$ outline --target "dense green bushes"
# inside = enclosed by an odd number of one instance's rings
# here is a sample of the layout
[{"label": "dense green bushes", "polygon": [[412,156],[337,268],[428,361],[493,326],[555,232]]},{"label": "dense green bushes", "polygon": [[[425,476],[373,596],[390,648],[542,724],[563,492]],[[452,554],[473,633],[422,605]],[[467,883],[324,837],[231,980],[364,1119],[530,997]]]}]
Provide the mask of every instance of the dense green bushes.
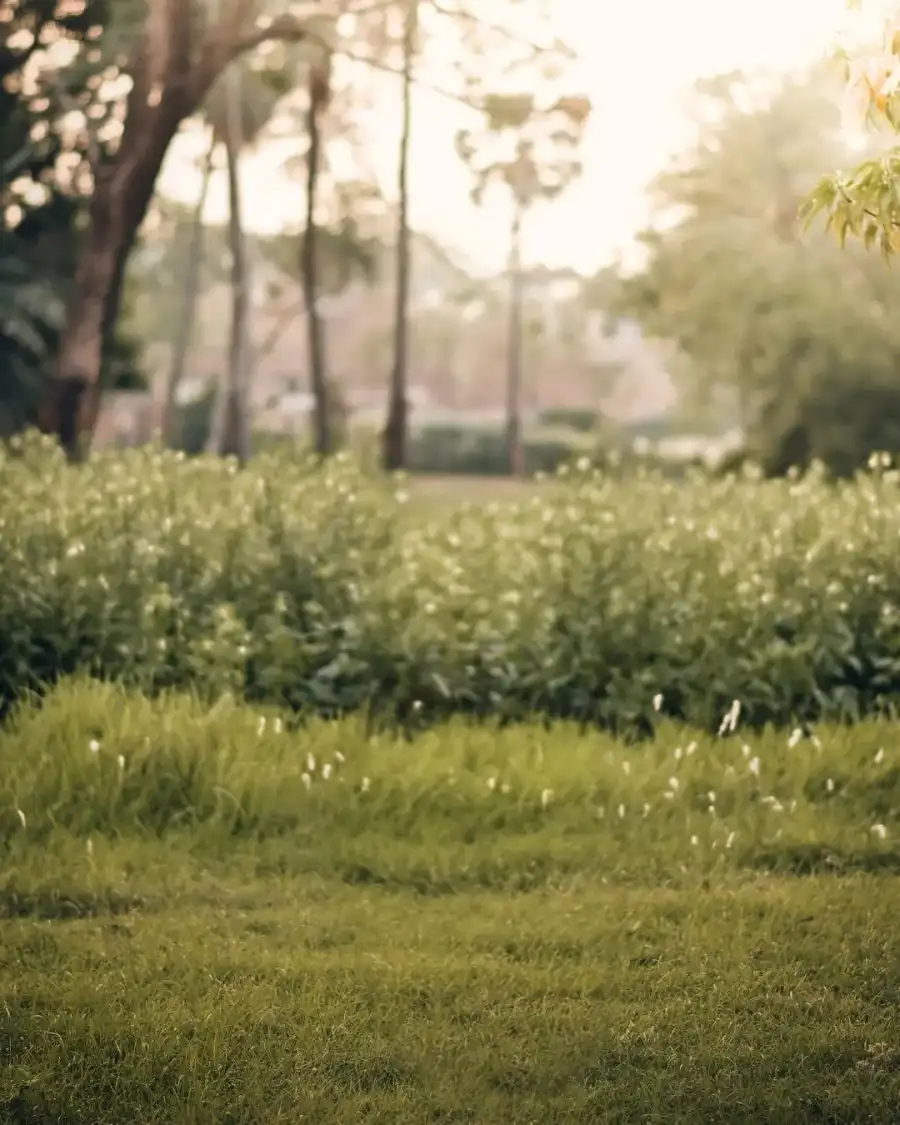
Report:
[{"label": "dense green bushes", "polygon": [[[502,428],[459,424],[431,424],[423,427],[411,436],[409,453],[411,470],[419,473],[491,476],[501,476],[509,474],[509,459],[506,437]],[[526,470],[529,474],[556,473],[558,469],[580,455],[593,450],[596,444],[576,429],[558,425],[553,429],[545,427],[525,434],[524,445]]]},{"label": "dense green bushes", "polygon": [[754,723],[866,713],[900,698],[900,564],[896,550],[900,518],[896,479],[888,472],[832,487],[817,479],[760,483],[745,477],[670,482],[645,472],[620,482],[588,474],[532,487],[518,506],[451,509],[429,521],[341,460],[321,470],[284,452],[261,456],[243,473],[226,462],[141,451],[99,456],[75,470],[29,441],[24,455],[0,457],[0,692],[5,700],[78,668],[153,690],[180,684],[214,696],[226,691],[326,713],[361,707],[419,723],[450,713],[568,716],[622,730],[647,725],[657,693],[667,713],[710,728],[736,698]]}]

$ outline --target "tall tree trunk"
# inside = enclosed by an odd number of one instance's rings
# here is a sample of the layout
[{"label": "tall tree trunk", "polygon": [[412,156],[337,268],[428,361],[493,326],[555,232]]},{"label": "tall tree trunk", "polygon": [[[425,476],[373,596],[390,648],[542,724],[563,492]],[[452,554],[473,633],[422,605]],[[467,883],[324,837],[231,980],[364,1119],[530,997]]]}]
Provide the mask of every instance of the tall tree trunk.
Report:
[{"label": "tall tree trunk", "polygon": [[149,106],[146,99],[135,96],[136,84],[129,99],[127,128],[114,161],[95,170],[95,185],[90,207],[88,232],[78,260],[57,359],[57,370],[39,414],[42,430],[57,435],[70,461],[78,461],[86,452],[81,437],[92,433],[100,407],[100,381],[105,344],[119,313],[126,266],[139,228],[147,212],[166,151],[184,115],[184,97],[177,90],[164,94],[161,103]]},{"label": "tall tree trunk", "polygon": [[384,432],[383,467],[388,472],[404,469],[407,460],[408,416],[407,378],[408,373],[410,244],[409,217],[409,190],[408,179],[411,132],[413,71],[418,0],[407,0],[404,27],[403,54],[402,126],[398,158],[398,195],[399,199],[395,299],[394,352],[390,384],[388,413]]},{"label": "tall tree trunk", "polygon": [[205,230],[203,216],[209,191],[217,139],[213,134],[205,157],[201,187],[192,218],[192,226],[187,265],[184,278],[183,296],[172,350],[171,363],[166,386],[161,423],[163,439],[167,445],[174,446],[178,439],[175,410],[177,392],[184,378],[195,325],[197,304],[201,285]]},{"label": "tall tree trunk", "polygon": [[326,364],[324,329],[319,308],[318,245],[316,222],[316,203],[321,160],[320,99],[315,75],[310,82],[308,121],[308,142],[306,196],[306,221],[302,249],[302,278],[307,320],[308,357],[311,389],[313,397],[313,438],[315,453],[327,457],[335,450],[331,407]]},{"label": "tall tree trunk", "polygon": [[520,204],[514,201],[509,260],[509,288],[508,359],[506,394],[506,434],[509,469],[511,476],[525,476],[525,458],[522,431],[523,332],[523,279],[521,253],[521,237],[523,210]]},{"label": "tall tree trunk", "polygon": [[232,70],[226,76],[226,126],[224,134],[229,200],[229,246],[231,257],[231,289],[232,303],[228,358],[225,377],[218,388],[214,416],[207,449],[225,456],[235,456],[241,464],[246,464],[250,453],[250,431],[248,374],[250,359],[249,321],[250,305],[249,263],[246,238],[243,229],[239,166],[242,145],[241,126],[241,95],[238,71]]}]

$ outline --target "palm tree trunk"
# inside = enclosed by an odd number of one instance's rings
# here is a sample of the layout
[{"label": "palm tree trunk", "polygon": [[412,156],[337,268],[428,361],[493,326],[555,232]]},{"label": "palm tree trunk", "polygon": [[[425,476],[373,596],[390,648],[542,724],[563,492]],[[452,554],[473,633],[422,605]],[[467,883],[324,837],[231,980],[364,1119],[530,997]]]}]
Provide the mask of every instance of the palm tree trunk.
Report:
[{"label": "palm tree trunk", "polygon": [[231,288],[232,296],[232,309],[228,359],[225,382],[218,392],[214,423],[210,435],[210,447],[224,456],[236,456],[241,464],[246,464],[250,454],[250,432],[248,374],[250,356],[249,339],[249,266],[245,236],[243,228],[239,170],[240,151],[242,146],[240,91],[237,70],[225,76],[229,82],[225,142],[229,197],[229,238],[232,266]]},{"label": "palm tree trunk", "polygon": [[411,130],[413,69],[418,0],[409,0],[404,23],[403,58],[402,128],[398,158],[398,193],[399,199],[395,301],[394,353],[390,384],[388,414],[384,432],[383,465],[387,472],[403,470],[407,460],[408,416],[407,386],[409,339],[409,286],[410,266],[409,191],[408,179]]},{"label": "palm tree trunk", "polygon": [[192,218],[192,227],[180,314],[172,351],[171,364],[167,381],[161,424],[163,440],[169,447],[177,444],[178,437],[175,410],[177,392],[183,380],[192,341],[202,274],[202,264],[205,232],[203,217],[211,180],[217,138],[213,135],[204,161],[201,188]]},{"label": "palm tree trunk", "polygon": [[313,440],[315,452],[322,456],[329,456],[334,450],[334,443],[326,363],[324,329],[319,308],[318,250],[316,228],[316,203],[321,162],[321,133],[319,117],[320,106],[317,81],[314,76],[310,83],[308,122],[307,180],[306,187],[306,222],[302,250],[302,277],[307,319],[307,334],[310,383],[313,399]]},{"label": "palm tree trunk", "polygon": [[506,430],[507,448],[510,476],[525,476],[525,460],[522,436],[523,314],[523,280],[521,254],[521,233],[523,213],[521,204],[514,202],[509,261],[509,274],[510,296],[508,332],[508,361],[506,399]]}]

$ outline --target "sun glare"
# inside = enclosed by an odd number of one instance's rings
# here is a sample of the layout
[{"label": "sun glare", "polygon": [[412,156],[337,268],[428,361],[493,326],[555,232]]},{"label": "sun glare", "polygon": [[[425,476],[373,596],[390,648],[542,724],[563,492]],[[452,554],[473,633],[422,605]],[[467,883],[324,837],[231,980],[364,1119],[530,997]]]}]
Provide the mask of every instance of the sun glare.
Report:
[{"label": "sun glare", "polygon": [[[684,94],[698,78],[737,69],[787,71],[804,67],[833,50],[849,26],[846,0],[757,0],[751,5],[719,0],[632,0],[627,4],[587,4],[582,0],[558,0],[556,34],[578,47],[579,59],[568,80],[591,99],[592,114],[586,135],[583,178],[556,203],[534,209],[525,248],[530,259],[591,269],[627,247],[648,216],[645,187],[667,160],[690,140],[691,125],[684,112]],[[436,94],[420,90],[415,101],[412,183],[413,221],[488,271],[502,267],[509,213],[504,200],[495,197],[479,209],[468,200],[469,179],[453,150],[453,137],[465,114],[456,104]],[[293,143],[288,137],[248,157],[245,169],[249,221],[259,229],[274,230],[299,220],[298,188],[280,170]],[[397,83],[386,75],[366,124],[376,154],[373,167],[390,195],[394,179],[394,145],[399,121]],[[164,171],[163,189],[186,201],[195,199],[199,180],[193,164],[203,145],[203,138],[186,135],[179,140]],[[222,219],[228,210],[224,184],[218,183],[211,192],[210,215]],[[884,14],[877,0],[863,12],[873,27]]]}]

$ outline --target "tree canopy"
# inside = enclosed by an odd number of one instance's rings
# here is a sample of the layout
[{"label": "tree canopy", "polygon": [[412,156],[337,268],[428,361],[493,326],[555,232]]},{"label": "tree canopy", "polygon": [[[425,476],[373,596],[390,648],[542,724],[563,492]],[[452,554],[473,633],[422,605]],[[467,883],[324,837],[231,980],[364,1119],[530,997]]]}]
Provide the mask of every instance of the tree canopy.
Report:
[{"label": "tree canopy", "polygon": [[900,450],[900,390],[895,375],[900,359],[900,329],[892,312],[900,297],[900,275],[860,247],[843,254],[835,242],[819,230],[804,235],[797,217],[800,203],[823,170],[834,166],[847,156],[834,89],[826,73],[818,72],[805,81],[759,81],[733,74],[698,87],[698,143],[655,182],[658,224],[642,236],[647,264],[623,283],[619,301],[654,333],[675,340],[681,356],[675,368],[687,397],[710,404],[744,428],[750,453],[772,474],[819,459],[837,474],[853,472],[873,450]]},{"label": "tree canopy", "polygon": [[[103,56],[91,46],[107,13],[105,4],[61,7],[55,0],[13,0],[0,23],[0,208],[4,214],[0,237],[0,368],[5,373],[0,388],[0,434],[8,434],[33,421],[55,358],[92,187],[90,167],[116,139],[119,111],[114,91],[100,83]],[[103,378],[107,385],[133,385],[140,380],[136,342],[124,330],[124,320],[106,345]]]}]

